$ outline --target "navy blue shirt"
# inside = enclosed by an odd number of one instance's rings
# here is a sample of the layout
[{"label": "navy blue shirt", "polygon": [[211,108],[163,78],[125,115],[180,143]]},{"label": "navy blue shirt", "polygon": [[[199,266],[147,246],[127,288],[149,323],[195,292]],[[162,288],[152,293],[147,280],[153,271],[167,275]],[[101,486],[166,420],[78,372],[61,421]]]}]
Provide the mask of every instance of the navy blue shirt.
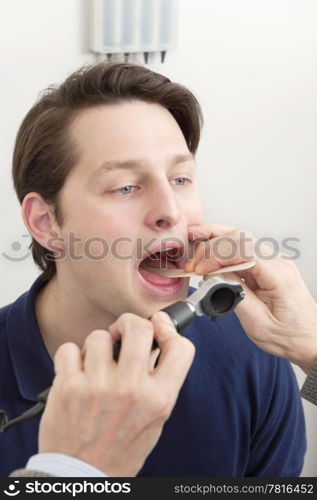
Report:
[{"label": "navy blue shirt", "polygon": [[[297,382],[290,364],[286,361],[264,353],[249,340],[234,313],[213,322],[207,317],[196,318],[183,333],[196,345],[196,355],[171,416],[165,425],[160,440],[146,461],[140,473],[141,476],[211,476],[216,477],[267,476],[298,476],[301,472],[306,445],[303,412]],[[13,303],[0,309],[0,408],[5,410],[12,419],[34,405],[38,394],[51,385],[54,374],[53,363],[44,345],[35,314],[35,296],[44,281],[40,276],[30,289]],[[38,417],[31,420],[17,424],[0,435],[0,476],[5,477],[17,468],[24,467],[29,457],[37,452],[37,441],[39,421]]]}]

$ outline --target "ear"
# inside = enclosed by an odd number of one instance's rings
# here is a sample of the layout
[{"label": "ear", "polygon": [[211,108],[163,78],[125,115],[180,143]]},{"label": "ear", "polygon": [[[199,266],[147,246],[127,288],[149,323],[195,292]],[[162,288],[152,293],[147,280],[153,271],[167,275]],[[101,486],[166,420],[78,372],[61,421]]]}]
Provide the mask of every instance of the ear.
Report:
[{"label": "ear", "polygon": [[28,230],[34,239],[42,246],[51,251],[59,251],[65,248],[65,246],[61,236],[60,228],[55,219],[51,206],[45,202],[39,194],[35,192],[30,192],[25,197],[22,204],[22,214],[23,220]]}]

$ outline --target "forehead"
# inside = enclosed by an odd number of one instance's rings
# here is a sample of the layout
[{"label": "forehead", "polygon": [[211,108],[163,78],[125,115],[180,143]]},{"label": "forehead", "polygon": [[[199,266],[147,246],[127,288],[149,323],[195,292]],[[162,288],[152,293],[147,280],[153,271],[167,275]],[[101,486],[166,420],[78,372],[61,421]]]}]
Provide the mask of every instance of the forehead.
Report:
[{"label": "forehead", "polygon": [[93,161],[108,160],[119,160],[123,161],[132,154],[137,158],[161,154],[170,154],[184,153],[189,150],[181,130],[175,119],[168,110],[157,104],[147,103],[140,101],[129,101],[116,104],[98,106],[81,111],[71,125],[70,130],[71,135],[78,147],[82,158]]}]

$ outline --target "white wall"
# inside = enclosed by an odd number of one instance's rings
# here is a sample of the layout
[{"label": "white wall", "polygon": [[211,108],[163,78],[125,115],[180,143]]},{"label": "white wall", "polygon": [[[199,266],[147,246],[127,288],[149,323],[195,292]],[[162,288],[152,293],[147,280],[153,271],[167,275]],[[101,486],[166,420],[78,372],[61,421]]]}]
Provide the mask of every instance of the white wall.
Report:
[{"label": "white wall", "polygon": [[[202,105],[205,117],[205,127],[198,157],[200,183],[208,221],[248,228],[260,237],[269,236],[281,241],[284,237],[298,237],[301,256],[297,264],[313,294],[317,298],[317,277],[315,267],[317,244],[317,226],[314,222],[316,209],[317,113],[317,33],[316,28],[317,2],[313,0],[181,0],[180,41],[180,50],[168,54],[164,66],[154,57],[149,66],[192,88]],[[41,90],[50,84],[61,80],[80,65],[94,60],[88,49],[89,0],[0,0],[0,222],[2,230],[0,242],[0,305],[5,304],[27,289],[38,273],[30,258],[18,263],[3,258],[3,252],[16,258],[26,255],[28,239],[20,217],[20,210],[11,186],[10,168],[13,143],[20,121]],[[309,444],[303,475],[317,476],[317,408],[305,402]],[[18,251],[11,248],[14,241],[22,246]],[[304,377],[297,371],[300,385]]]}]

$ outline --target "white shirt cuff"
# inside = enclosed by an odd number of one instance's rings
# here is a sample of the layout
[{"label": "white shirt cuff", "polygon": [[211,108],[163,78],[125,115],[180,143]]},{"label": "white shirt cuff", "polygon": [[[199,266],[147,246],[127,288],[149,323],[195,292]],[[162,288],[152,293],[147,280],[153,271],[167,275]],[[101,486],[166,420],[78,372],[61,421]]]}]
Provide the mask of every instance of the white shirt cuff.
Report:
[{"label": "white shirt cuff", "polygon": [[35,470],[43,472],[56,477],[109,477],[100,470],[89,464],[79,459],[67,455],[56,453],[38,453],[30,458],[27,463],[26,468],[28,470]]}]

